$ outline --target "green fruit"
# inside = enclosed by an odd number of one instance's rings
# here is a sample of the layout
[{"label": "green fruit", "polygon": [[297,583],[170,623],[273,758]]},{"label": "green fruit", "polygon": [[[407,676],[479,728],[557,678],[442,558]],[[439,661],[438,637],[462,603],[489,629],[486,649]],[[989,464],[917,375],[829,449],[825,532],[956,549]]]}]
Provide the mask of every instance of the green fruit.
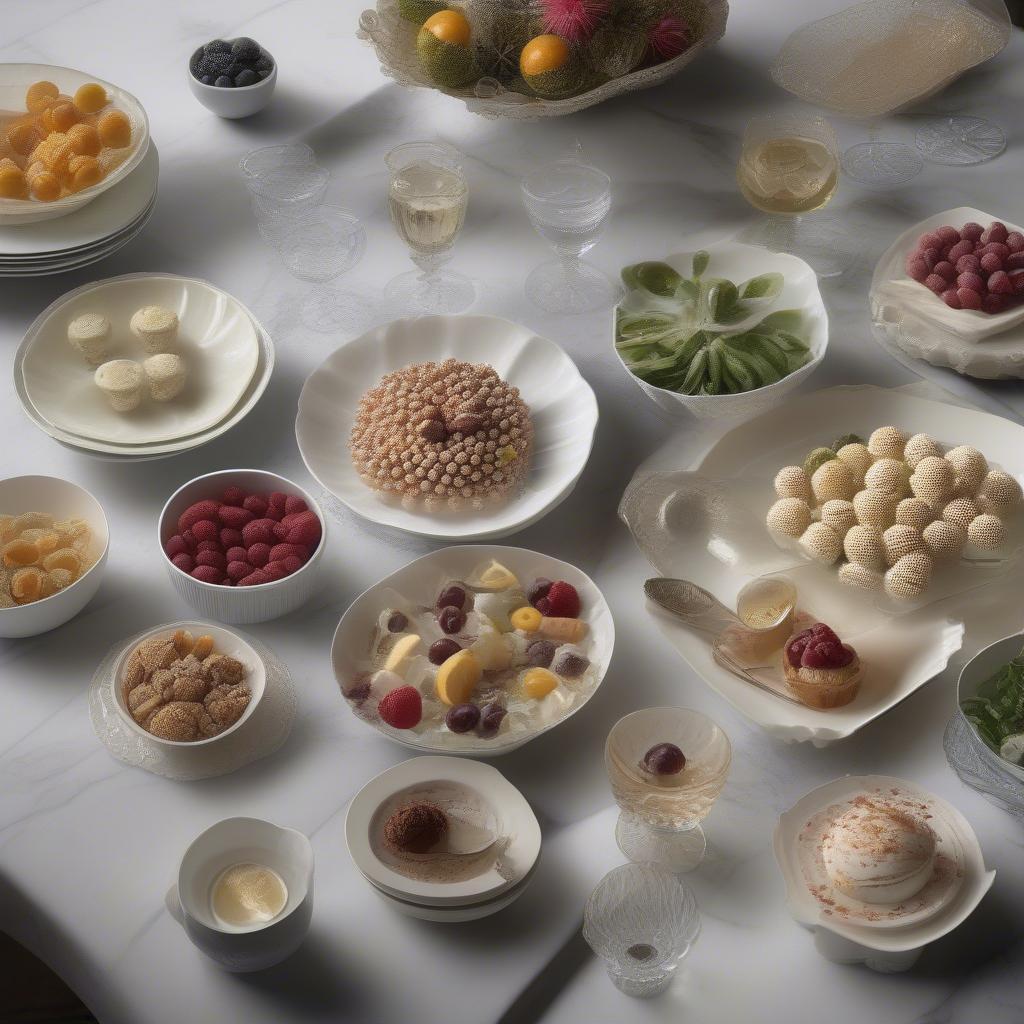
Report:
[{"label": "green fruit", "polygon": [[578,94],[584,87],[583,69],[579,60],[574,55],[564,67],[543,72],[537,75],[523,76],[524,80],[532,92],[541,98],[554,100],[566,98]]},{"label": "green fruit", "polygon": [[463,87],[475,81],[479,76],[472,51],[469,46],[441,40],[425,28],[421,28],[417,37],[417,50],[421,65],[432,81],[440,87],[454,89]]},{"label": "green fruit", "polygon": [[400,17],[421,26],[428,18],[446,8],[446,4],[437,0],[398,0],[398,9]]},{"label": "green fruit", "polygon": [[814,472],[823,464],[836,458],[836,453],[830,448],[820,447],[811,451],[804,460],[803,467],[805,474],[809,477],[813,476]]},{"label": "green fruit", "polygon": [[836,439],[831,446],[836,453],[843,447],[850,444],[865,444],[864,439],[858,435],[854,434],[845,434]]}]

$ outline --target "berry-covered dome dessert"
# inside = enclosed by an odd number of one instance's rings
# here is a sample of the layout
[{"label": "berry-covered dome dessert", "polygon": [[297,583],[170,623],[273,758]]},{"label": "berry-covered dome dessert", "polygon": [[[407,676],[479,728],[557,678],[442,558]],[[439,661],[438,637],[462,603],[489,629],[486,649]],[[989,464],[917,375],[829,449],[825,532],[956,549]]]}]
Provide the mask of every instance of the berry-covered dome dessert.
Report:
[{"label": "berry-covered dome dessert", "polygon": [[786,681],[801,701],[811,707],[822,708],[838,707],[853,700],[859,688],[862,668],[855,650],[849,644],[844,644],[830,627],[820,622],[793,635],[785,646],[783,663]]},{"label": "berry-covered dome dessert", "polygon": [[448,359],[404,367],[383,377],[360,401],[349,443],[353,462],[363,481],[374,489],[399,497],[405,503],[423,502],[428,509],[482,507],[510,496],[521,485],[528,471],[533,444],[533,429],[528,408],[516,388],[505,382],[491,366]]}]

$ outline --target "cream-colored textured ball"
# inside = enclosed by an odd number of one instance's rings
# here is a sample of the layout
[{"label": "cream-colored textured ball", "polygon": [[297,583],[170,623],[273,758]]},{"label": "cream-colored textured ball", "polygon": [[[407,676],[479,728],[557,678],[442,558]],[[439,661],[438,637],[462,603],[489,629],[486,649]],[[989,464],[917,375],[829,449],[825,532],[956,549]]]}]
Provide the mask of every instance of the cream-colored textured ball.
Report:
[{"label": "cream-colored textured ball", "polygon": [[842,583],[871,591],[878,591],[882,589],[884,580],[882,573],[857,563],[847,562],[840,567],[838,577]]},{"label": "cream-colored textured ball", "polygon": [[1016,479],[1006,472],[998,470],[992,470],[985,476],[978,490],[978,495],[985,499],[985,510],[998,513],[1010,510],[1022,501],[1022,491],[1021,486]]},{"label": "cream-colored textured ball", "polygon": [[812,517],[809,505],[799,498],[790,497],[778,499],[771,507],[767,515],[767,527],[773,532],[796,538],[801,537],[811,522]]},{"label": "cream-colored textured ball", "polygon": [[998,516],[988,513],[981,513],[970,522],[967,531],[968,540],[975,547],[982,550],[995,550],[1001,546],[1005,538],[1005,528],[1003,522]]},{"label": "cream-colored textured ball", "polygon": [[919,498],[913,497],[902,500],[897,507],[895,517],[895,524],[910,526],[922,532],[925,527],[935,519],[935,510],[929,503]]},{"label": "cream-colored textured ball", "polygon": [[888,492],[871,489],[866,489],[857,493],[852,500],[860,524],[875,527],[881,531],[894,524],[897,502],[896,496]]},{"label": "cream-colored textured ball", "polygon": [[910,478],[910,486],[915,496],[933,505],[939,505],[952,496],[954,485],[954,473],[952,465],[943,458],[932,456],[928,456],[921,460]]},{"label": "cream-colored textured ball", "polygon": [[933,438],[923,432],[914,435],[907,441],[904,452],[904,459],[911,469],[915,469],[921,460],[931,456],[936,457],[941,455],[941,448]]},{"label": "cream-colored textured ball", "polygon": [[882,537],[886,563],[890,567],[894,566],[901,558],[911,553],[924,550],[924,542],[920,532],[909,526],[894,525],[885,531]]},{"label": "cream-colored textured ball", "polygon": [[887,593],[896,600],[908,600],[921,596],[927,588],[930,582],[933,565],[931,557],[923,552],[915,552],[903,556],[885,575],[884,587]]},{"label": "cream-colored textured ball", "polygon": [[812,522],[804,532],[800,539],[799,544],[802,550],[812,559],[826,565],[832,565],[839,557],[843,549],[842,540],[837,532],[830,527],[820,522]]},{"label": "cream-colored textured ball", "polygon": [[891,492],[901,499],[910,494],[909,478],[910,474],[906,465],[902,460],[882,458],[874,462],[867,471],[864,482],[867,487]]},{"label": "cream-colored textured ball", "polygon": [[844,536],[857,522],[856,512],[851,502],[843,499],[833,499],[825,502],[822,506],[820,514],[821,521],[836,531],[840,536]]},{"label": "cream-colored textured ball", "polygon": [[973,497],[977,491],[988,471],[987,461],[979,450],[969,445],[960,445],[947,452],[945,458],[954,469],[954,489],[957,496]]},{"label": "cream-colored textured ball", "polygon": [[164,402],[172,400],[178,396],[184,388],[187,378],[187,366],[179,355],[171,353],[162,353],[148,357],[142,364],[149,384],[151,397],[158,402]]},{"label": "cream-colored textured ball", "polygon": [[119,412],[131,412],[139,406],[143,396],[144,374],[142,366],[133,360],[118,359],[104,363],[95,371],[94,378],[95,383],[106,396],[112,408]]},{"label": "cream-colored textured ball", "polygon": [[979,513],[977,505],[971,498],[955,498],[946,505],[942,512],[942,520],[957,526],[966,531],[973,520]]},{"label": "cream-colored textured ball", "polygon": [[922,536],[926,550],[936,561],[943,560],[949,560],[958,557],[966,544],[967,536],[965,531],[956,525],[940,519],[929,524],[924,528]]},{"label": "cream-colored textured ball", "polygon": [[858,442],[854,442],[840,447],[836,454],[837,459],[847,465],[854,477],[855,482],[859,488],[863,486],[864,478],[868,469],[874,461],[874,457],[865,445]]},{"label": "cream-colored textured ball", "polygon": [[843,544],[846,557],[850,562],[870,569],[879,570],[885,566],[885,558],[884,547],[881,533],[873,527],[861,525],[856,525],[846,533]]},{"label": "cream-colored textured ball", "polygon": [[775,492],[779,498],[797,498],[809,503],[813,500],[813,496],[809,480],[803,469],[797,466],[788,466],[782,468],[776,475],[774,482]]},{"label": "cream-colored textured ball", "polygon": [[876,459],[883,458],[899,459],[903,458],[908,437],[896,427],[891,425],[878,428],[872,433],[868,441],[868,450]]},{"label": "cream-colored textured ball", "polygon": [[832,459],[819,467],[814,473],[811,479],[811,484],[815,497],[820,505],[829,500],[842,499],[847,500],[851,499],[856,491],[856,487],[851,470],[842,462],[837,459]]}]

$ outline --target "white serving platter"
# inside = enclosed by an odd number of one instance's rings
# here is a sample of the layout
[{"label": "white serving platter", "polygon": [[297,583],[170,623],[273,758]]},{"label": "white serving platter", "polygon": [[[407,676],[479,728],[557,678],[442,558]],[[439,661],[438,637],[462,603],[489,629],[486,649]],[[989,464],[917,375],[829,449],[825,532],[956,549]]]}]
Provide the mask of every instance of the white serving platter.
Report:
[{"label": "white serving platter", "polygon": [[[555,508],[571,493],[589,458],[598,419],[597,398],[570,358],[558,345],[520,325],[488,315],[417,317],[397,320],[373,329],[336,350],[308,378],[299,397],[296,433],[299,448],[309,472],[332,494],[359,515],[377,524],[436,539],[469,541],[501,538],[527,527]],[[359,401],[387,373],[409,365],[451,358],[491,365],[504,380],[517,387],[530,410],[535,432],[531,465],[522,490],[494,509],[434,514],[384,498],[361,481],[350,456],[349,439]]]}]

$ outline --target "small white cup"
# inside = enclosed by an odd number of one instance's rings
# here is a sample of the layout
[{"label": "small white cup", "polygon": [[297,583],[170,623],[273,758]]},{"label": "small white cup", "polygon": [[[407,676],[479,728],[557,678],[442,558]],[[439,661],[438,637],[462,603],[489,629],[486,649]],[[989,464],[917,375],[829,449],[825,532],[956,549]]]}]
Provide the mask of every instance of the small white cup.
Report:
[{"label": "small white cup", "polygon": [[[264,970],[282,961],[296,951],[307,934],[312,916],[314,860],[312,847],[307,837],[298,831],[255,818],[236,817],[222,820],[199,835],[186,850],[179,867],[177,884],[170,889],[165,900],[168,911],[181,924],[192,943],[225,970],[236,973]],[[228,867],[241,862],[258,863],[276,871],[289,890],[285,909],[273,921],[253,925],[250,929],[224,928],[212,913],[211,892],[215,879]]]}]

